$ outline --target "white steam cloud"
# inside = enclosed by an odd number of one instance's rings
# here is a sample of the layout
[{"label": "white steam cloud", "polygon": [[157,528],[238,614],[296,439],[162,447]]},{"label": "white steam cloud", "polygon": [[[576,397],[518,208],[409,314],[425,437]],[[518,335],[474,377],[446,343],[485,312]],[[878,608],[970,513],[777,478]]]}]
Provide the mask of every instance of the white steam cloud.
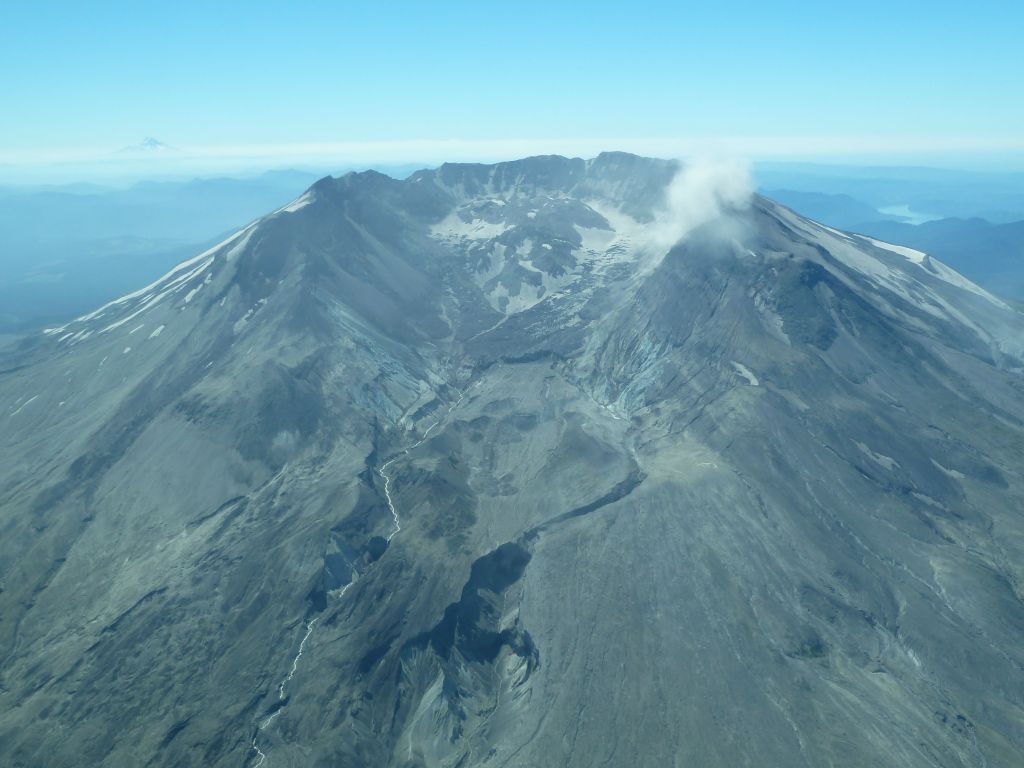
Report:
[{"label": "white steam cloud", "polygon": [[728,218],[728,214],[740,211],[749,205],[754,189],[749,162],[708,158],[700,158],[685,163],[667,187],[663,208],[656,213],[654,221],[646,228],[646,248],[662,255],[684,239],[699,227]]}]

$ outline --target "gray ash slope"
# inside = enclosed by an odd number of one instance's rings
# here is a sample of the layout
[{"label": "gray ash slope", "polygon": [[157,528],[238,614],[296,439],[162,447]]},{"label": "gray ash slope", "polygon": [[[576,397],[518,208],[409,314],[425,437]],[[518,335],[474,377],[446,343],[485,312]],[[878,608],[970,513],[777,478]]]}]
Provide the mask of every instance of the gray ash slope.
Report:
[{"label": "gray ash slope", "polygon": [[927,256],[819,226],[761,197],[707,218],[673,248],[656,245],[675,164],[608,153],[590,161],[545,157],[495,165],[447,165],[398,181],[371,172],[320,181],[298,199],[148,287],[25,344],[0,364],[0,751],[4,765],[300,766],[822,766],[1014,766],[1024,763],[1024,379],[1022,315]]}]

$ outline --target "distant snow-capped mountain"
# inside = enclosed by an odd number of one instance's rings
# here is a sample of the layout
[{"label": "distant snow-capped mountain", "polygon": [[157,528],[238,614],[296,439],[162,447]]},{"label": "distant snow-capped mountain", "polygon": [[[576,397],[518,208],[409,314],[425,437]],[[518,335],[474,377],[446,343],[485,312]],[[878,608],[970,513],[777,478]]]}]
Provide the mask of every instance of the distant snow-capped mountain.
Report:
[{"label": "distant snow-capped mountain", "polygon": [[123,147],[117,152],[121,154],[150,155],[161,155],[176,152],[177,149],[155,138],[147,136],[142,139],[139,143]]}]

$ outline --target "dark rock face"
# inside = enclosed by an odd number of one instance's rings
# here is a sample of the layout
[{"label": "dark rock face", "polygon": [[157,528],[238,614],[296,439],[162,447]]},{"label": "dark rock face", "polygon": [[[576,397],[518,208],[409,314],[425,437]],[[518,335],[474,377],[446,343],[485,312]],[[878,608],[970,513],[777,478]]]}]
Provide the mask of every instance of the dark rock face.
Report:
[{"label": "dark rock face", "polygon": [[4,765],[533,766],[1013,766],[1024,764],[1024,477],[1024,318],[928,256],[820,226],[760,197],[742,203],[714,189],[690,189],[673,205],[678,165],[613,152],[589,161],[548,156],[492,166],[455,164],[397,181],[374,172],[318,181],[304,196],[144,289],[35,339],[0,362],[0,748]]},{"label": "dark rock face", "polygon": [[411,641],[412,648],[428,642],[435,653],[445,660],[450,660],[456,651],[468,661],[492,663],[504,645],[510,646],[523,655],[522,651],[530,653],[535,652],[527,634],[517,635],[507,630],[497,631],[494,627],[500,618],[494,611],[493,598],[503,595],[508,588],[522,577],[531,554],[519,544],[508,542],[475,561],[471,566],[470,577],[463,588],[459,601],[446,607],[441,621],[428,633]]}]

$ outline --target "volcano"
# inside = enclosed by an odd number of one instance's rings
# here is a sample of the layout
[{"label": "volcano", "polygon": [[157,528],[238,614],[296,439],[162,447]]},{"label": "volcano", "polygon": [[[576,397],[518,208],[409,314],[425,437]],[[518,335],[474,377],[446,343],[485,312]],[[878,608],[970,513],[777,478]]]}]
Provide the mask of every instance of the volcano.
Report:
[{"label": "volcano", "polygon": [[755,194],[731,177],[672,162],[610,152],[589,160],[547,156],[491,165],[448,164],[398,180],[370,171],[328,179],[152,284],[62,326],[46,329],[0,359],[0,746],[7,766],[729,766],[1022,766],[1024,758],[1024,314],[925,253],[823,226]]}]

